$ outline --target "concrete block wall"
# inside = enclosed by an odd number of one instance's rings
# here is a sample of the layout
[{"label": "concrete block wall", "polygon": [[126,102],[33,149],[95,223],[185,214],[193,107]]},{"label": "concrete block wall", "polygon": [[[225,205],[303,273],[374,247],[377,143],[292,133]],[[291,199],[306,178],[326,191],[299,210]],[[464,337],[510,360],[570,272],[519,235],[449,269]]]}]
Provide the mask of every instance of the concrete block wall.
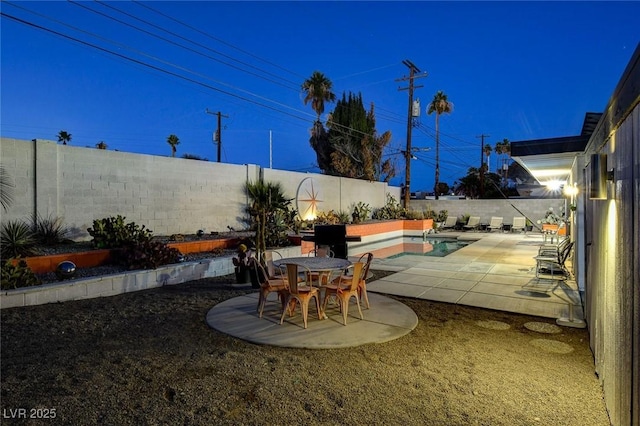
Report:
[{"label": "concrete block wall", "polygon": [[263,169],[263,176],[266,181],[274,181],[282,183],[288,197],[295,198],[303,181],[308,178],[312,179],[314,184],[314,191],[317,191],[317,197],[321,201],[318,206],[319,210],[325,212],[332,210],[336,212],[352,212],[355,204],[362,202],[376,208],[385,206],[387,193],[391,193],[398,201],[400,197],[400,188],[391,186],[383,182],[371,182],[353,179],[317,174],[293,172],[270,169]]},{"label": "concrete block wall", "polygon": [[467,214],[480,217],[482,223],[489,223],[492,216],[503,217],[505,225],[513,223],[513,217],[519,217],[523,216],[520,211],[534,223],[538,220],[543,219],[547,210],[552,207],[556,214],[560,214],[560,210],[565,204],[565,199],[561,198],[556,198],[552,199],[507,199],[475,200],[411,200],[411,209],[421,211],[431,209],[437,213],[441,210],[447,210],[449,216],[454,215],[458,217]]},{"label": "concrete block wall", "polygon": [[225,232],[230,227],[241,230],[246,226],[243,221],[248,200],[243,188],[247,181],[255,182],[263,175],[264,179],[281,182],[288,197],[295,198],[302,180],[310,177],[314,179],[320,193],[319,211],[348,210],[356,201],[368,202],[373,208],[385,205],[387,192],[395,193],[399,198],[399,190],[381,182],[372,182],[306,173],[300,173],[260,168],[256,165],[239,165],[103,150],[59,144],[53,141],[39,140],[30,141],[0,138],[0,162],[14,182],[14,200],[9,209],[2,214],[2,223],[15,219],[26,220],[36,213],[44,217],[62,217],[65,225],[71,228],[71,238],[77,241],[91,239],[86,230],[92,226],[93,220],[118,215],[151,229],[155,235],[168,235],[176,233],[192,234],[199,230]]}]

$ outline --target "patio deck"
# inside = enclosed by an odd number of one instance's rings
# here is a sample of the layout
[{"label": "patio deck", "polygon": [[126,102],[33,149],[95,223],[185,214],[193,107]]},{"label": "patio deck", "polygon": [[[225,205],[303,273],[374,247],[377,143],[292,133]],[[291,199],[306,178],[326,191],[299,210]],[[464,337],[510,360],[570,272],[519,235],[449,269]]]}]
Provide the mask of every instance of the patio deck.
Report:
[{"label": "patio deck", "polygon": [[458,304],[557,319],[573,317],[575,323],[563,325],[583,326],[583,312],[578,288],[574,280],[561,281],[535,278],[535,257],[543,240],[542,235],[534,232],[525,234],[494,232],[444,232],[437,235],[465,238],[478,238],[475,242],[445,257],[407,255],[391,259],[374,259],[373,269],[395,270],[399,272],[367,284],[368,291],[428,300]]}]

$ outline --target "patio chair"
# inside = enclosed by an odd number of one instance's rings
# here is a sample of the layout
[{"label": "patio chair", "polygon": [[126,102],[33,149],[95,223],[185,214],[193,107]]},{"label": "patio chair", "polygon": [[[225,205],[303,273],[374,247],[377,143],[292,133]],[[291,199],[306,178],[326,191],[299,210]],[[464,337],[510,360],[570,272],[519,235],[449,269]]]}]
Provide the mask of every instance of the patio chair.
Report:
[{"label": "patio chair", "polygon": [[297,303],[300,304],[303,321],[305,330],[307,329],[308,309],[311,298],[315,298],[316,302],[316,307],[318,314],[318,318],[322,319],[322,312],[320,308],[319,293],[319,288],[311,286],[308,281],[305,286],[298,283],[298,267],[305,269],[305,276],[309,276],[310,271],[306,268],[293,264],[286,264],[287,272],[286,290],[285,291],[286,297],[280,323],[283,324],[285,315],[288,311],[292,317]]},{"label": "patio chair", "polygon": [[335,280],[325,287],[325,294],[323,300],[323,310],[326,309],[326,306],[330,297],[335,296],[339,303],[343,318],[343,325],[347,325],[347,320],[349,304],[351,297],[355,298],[359,312],[360,319],[363,319],[363,315],[361,310],[358,292],[359,284],[364,266],[363,262],[356,262],[353,266],[353,274],[350,283],[344,283]]},{"label": "patio chair", "polygon": [[487,229],[490,233],[492,230],[497,229],[501,231],[503,230],[503,217],[492,217]]},{"label": "patio chair", "polygon": [[[358,295],[360,300],[364,300],[365,305],[368,310],[370,307],[366,287],[366,281],[369,271],[374,255],[369,252],[361,255],[358,261],[359,263],[363,263],[364,267],[362,269],[361,277],[358,286]],[[354,265],[350,265],[345,274],[342,275],[331,281],[334,283],[349,284],[353,278],[353,273]]]},{"label": "patio chair", "polygon": [[[331,271],[309,271],[310,276],[306,279],[312,283],[317,281],[318,286],[326,284],[328,282]],[[319,246],[315,249],[310,251],[308,254],[309,257],[334,257],[334,252],[327,246]]]},{"label": "patio chair", "polygon": [[548,237],[551,241],[552,244],[555,238],[558,242],[559,240],[559,235],[564,232],[565,222],[563,221],[554,229],[543,229],[542,234],[543,232],[543,240],[546,244]]},{"label": "patio chair", "polygon": [[447,229],[455,229],[457,222],[458,218],[455,216],[448,216],[446,220],[440,229],[444,230]]},{"label": "patio chair", "polygon": [[515,230],[519,230],[522,232],[526,233],[526,218],[524,217],[514,217],[513,220],[511,228],[511,232],[514,232]]},{"label": "patio chair", "polygon": [[267,269],[266,268],[269,278],[282,279],[286,279],[286,271],[284,267],[276,267],[274,264],[274,260],[278,260],[282,259],[282,255],[278,251],[272,250],[267,250],[264,254],[264,258]]},{"label": "patio chair", "polygon": [[479,229],[480,225],[480,217],[472,216],[471,215],[468,220],[467,224],[463,225],[463,229],[467,230],[470,229],[475,230]]},{"label": "patio chair", "polygon": [[569,256],[574,243],[570,241],[568,244],[564,245],[561,251],[559,251],[554,255],[545,254],[534,257],[537,263],[536,266],[536,278],[540,278],[540,274],[546,275],[550,273],[552,281],[554,278],[554,272],[559,272],[564,276],[569,275],[569,271],[566,268],[565,263]]},{"label": "patio chair", "polygon": [[268,277],[269,275],[261,263],[254,259],[250,262],[253,264],[260,287],[259,298],[257,309],[260,318],[262,318],[265,304],[269,295],[270,294],[276,292],[281,303],[281,308],[284,312],[287,286],[286,280],[283,278],[277,279]]}]

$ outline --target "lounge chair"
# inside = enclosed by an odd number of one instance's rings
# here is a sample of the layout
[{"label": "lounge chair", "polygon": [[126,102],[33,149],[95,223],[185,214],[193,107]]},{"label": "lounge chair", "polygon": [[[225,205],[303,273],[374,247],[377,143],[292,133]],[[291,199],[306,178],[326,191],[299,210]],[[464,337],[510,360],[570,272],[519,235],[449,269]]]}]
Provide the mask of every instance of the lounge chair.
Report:
[{"label": "lounge chair", "polygon": [[514,232],[515,230],[519,230],[522,232],[526,233],[526,218],[524,217],[515,217],[514,216],[513,221],[511,228],[511,232]]},{"label": "lounge chair", "polygon": [[503,229],[503,217],[492,217],[490,223],[486,229],[490,232],[496,229],[502,231]]},{"label": "lounge chair", "polygon": [[455,216],[448,216],[446,220],[442,226],[439,228],[443,230],[448,229],[455,229],[457,222],[458,218]]},{"label": "lounge chair", "polygon": [[467,224],[463,225],[463,229],[467,230],[470,229],[475,230],[479,229],[480,225],[480,217],[471,216],[468,220]]}]

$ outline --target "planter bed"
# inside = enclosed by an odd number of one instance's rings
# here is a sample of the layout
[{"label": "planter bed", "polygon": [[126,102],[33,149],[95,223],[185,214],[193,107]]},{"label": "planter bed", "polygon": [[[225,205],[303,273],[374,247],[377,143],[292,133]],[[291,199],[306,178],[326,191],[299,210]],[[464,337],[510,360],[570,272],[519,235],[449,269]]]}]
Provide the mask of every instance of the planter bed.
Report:
[{"label": "planter bed", "polygon": [[[150,270],[123,271],[106,275],[102,275],[85,278],[80,278],[9,290],[3,290],[0,294],[0,309],[23,306],[28,306],[110,296],[130,292],[144,290],[167,285],[172,285],[200,279],[233,274],[234,268],[231,255],[226,255],[181,263],[162,266],[156,269]],[[277,249],[285,257],[300,256],[300,246],[291,246]]]}]

